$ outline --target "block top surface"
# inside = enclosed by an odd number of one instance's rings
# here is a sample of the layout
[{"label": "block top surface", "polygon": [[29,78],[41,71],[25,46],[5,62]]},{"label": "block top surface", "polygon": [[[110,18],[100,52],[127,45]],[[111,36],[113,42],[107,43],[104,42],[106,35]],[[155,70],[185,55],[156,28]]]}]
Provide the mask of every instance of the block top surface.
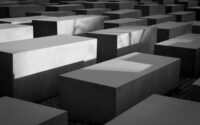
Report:
[{"label": "block top surface", "polygon": [[158,45],[167,46],[178,47],[182,48],[195,49],[199,49],[200,47],[200,41],[199,43],[200,39],[200,35],[198,34],[187,34],[171,39],[155,44]]},{"label": "block top surface", "polygon": [[171,13],[168,14],[179,15],[192,14],[196,12],[188,11],[180,11]]},{"label": "block top surface", "polygon": [[23,23],[32,22],[32,20],[37,19],[47,18],[47,16],[32,16],[28,17],[22,17],[12,18],[8,18],[0,19],[0,21],[7,22],[11,22],[9,23],[16,24]]},{"label": "block top surface", "polygon": [[185,6],[181,4],[167,4],[164,6],[170,6],[174,7],[181,6]]},{"label": "block top surface", "polygon": [[141,18],[150,19],[162,19],[163,18],[172,17],[172,15],[153,15],[149,16],[146,16]]},{"label": "block top surface", "polygon": [[117,24],[129,22],[140,21],[144,20],[145,19],[132,18],[122,18],[120,19],[112,20],[104,21],[104,23],[116,23]]},{"label": "block top surface", "polygon": [[4,43],[0,43],[0,52],[4,52],[13,54],[16,53],[28,51],[34,50],[47,48],[52,47],[64,45],[69,44],[75,44],[79,42],[83,42],[92,40],[96,40],[93,38],[81,37],[77,36],[63,35],[57,35],[53,36],[43,37],[37,38],[24,40],[9,42]]},{"label": "block top surface", "polygon": [[38,125],[44,122],[64,113],[66,113],[66,111],[58,109],[45,106],[29,102],[13,98],[9,97],[1,97],[0,100],[0,112],[1,110],[0,117],[0,124],[3,125]]},{"label": "block top surface", "polygon": [[0,24],[0,30],[3,29],[17,28],[28,27],[33,27],[31,26],[26,25],[22,25],[10,24]]},{"label": "block top surface", "polygon": [[105,18],[103,16],[97,15],[71,15],[73,16],[69,16],[57,17],[52,17],[37,19],[34,20],[39,21],[56,21],[54,22],[58,21],[73,20],[81,19],[88,18],[95,18],[99,17],[100,18]]},{"label": "block top surface", "polygon": [[157,70],[162,67],[170,64],[179,60],[180,59],[175,58],[158,56],[154,55],[138,53],[137,52],[128,55],[111,60],[91,66],[78,70],[68,73],[62,75],[63,78],[67,77],[70,78],[88,82],[95,84],[117,88],[125,84],[142,77],[143,76],[156,70]]},{"label": "block top surface", "polygon": [[157,24],[155,26],[159,27],[157,28],[160,29],[173,29],[179,27],[185,26],[188,25],[192,25],[192,22],[167,22],[163,23]]},{"label": "block top surface", "polygon": [[152,95],[146,99],[136,105],[132,108],[122,114],[106,124],[107,125],[191,125],[189,124],[195,125],[199,125],[200,121],[199,117],[196,117],[200,115],[200,103],[179,99],[157,95]]},{"label": "block top surface", "polygon": [[194,6],[192,7],[188,7],[188,9],[198,9],[199,11],[200,7],[200,6]]},{"label": "block top surface", "polygon": [[107,8],[87,8],[85,9],[77,9],[73,11],[94,11],[101,10],[99,11],[104,10],[111,10]]},{"label": "block top surface", "polygon": [[124,14],[126,13],[137,12],[141,10],[128,9],[123,9],[114,11],[104,12],[107,14]]}]

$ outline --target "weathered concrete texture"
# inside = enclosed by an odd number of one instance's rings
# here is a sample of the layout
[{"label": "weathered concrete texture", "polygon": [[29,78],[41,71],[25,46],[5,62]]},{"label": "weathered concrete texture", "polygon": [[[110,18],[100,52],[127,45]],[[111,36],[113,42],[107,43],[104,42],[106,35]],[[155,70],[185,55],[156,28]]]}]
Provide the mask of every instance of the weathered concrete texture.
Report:
[{"label": "weathered concrete texture", "polygon": [[82,121],[93,123],[100,124],[107,122],[121,113],[125,111],[153,93],[158,93],[162,94],[176,87],[177,87],[179,79],[179,70],[180,60],[176,58],[165,57],[146,54],[138,53],[132,53],[132,54],[111,60],[88,67],[65,74],[61,75],[61,84],[60,103],[60,107],[69,111],[69,119],[73,120]]}]

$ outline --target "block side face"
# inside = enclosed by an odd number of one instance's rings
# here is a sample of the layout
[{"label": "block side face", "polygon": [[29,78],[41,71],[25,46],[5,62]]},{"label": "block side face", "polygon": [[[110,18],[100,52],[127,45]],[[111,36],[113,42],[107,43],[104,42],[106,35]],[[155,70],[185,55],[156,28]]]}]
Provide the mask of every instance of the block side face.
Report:
[{"label": "block side face", "polygon": [[0,59],[1,57],[0,64],[0,70],[1,68],[0,75],[1,75],[0,80],[0,96],[12,96],[13,94],[13,81],[15,73],[14,75],[13,70],[13,55],[8,53],[0,52]]},{"label": "block side face", "polygon": [[33,37],[33,27],[31,26],[26,26],[28,27],[24,27],[12,28],[4,29],[0,30],[0,42],[4,42],[15,41],[19,40],[32,39]]},{"label": "block side face", "polygon": [[91,37],[96,38],[98,39],[97,48],[97,62],[101,62],[104,61],[117,57],[117,36],[113,35],[98,34],[88,33],[87,36]]},{"label": "block side face", "polygon": [[55,45],[51,47],[42,48],[33,50],[16,53],[13,56],[14,60],[13,65],[14,70],[15,78],[19,78],[27,76],[38,73],[44,71],[52,69],[71,64],[81,61],[88,61],[96,58],[97,43],[97,39],[91,39],[87,41],[86,40],[78,42],[71,44]]},{"label": "block side face", "polygon": [[165,40],[168,40],[170,37],[170,30],[164,29],[159,29],[158,27],[157,41],[157,42],[161,42]]},{"label": "block side face", "polygon": [[115,89],[113,88],[108,87],[90,83],[86,81],[82,81],[77,79],[73,79],[65,77],[63,79],[61,76],[60,80],[61,84],[60,99],[60,108],[67,110],[69,114],[69,119],[74,120],[82,121],[91,123],[102,124],[108,121],[115,116],[115,103],[116,98]]},{"label": "block side face", "polygon": [[181,75],[184,76],[194,76],[195,62],[196,51],[191,49],[183,48],[181,48],[169,46],[156,45],[155,48],[155,54],[166,56],[176,57],[177,58],[181,58]]},{"label": "block side face", "polygon": [[55,35],[57,35],[57,22],[40,21],[36,21],[34,20],[32,21],[34,30],[34,36],[35,38],[40,37]]},{"label": "block side face", "polygon": [[59,75],[65,73],[82,68],[83,66],[84,68],[84,62],[82,61],[75,63],[57,68],[56,68],[38,73],[20,78],[14,79],[13,84],[13,96],[16,98],[18,98],[30,101],[39,101],[46,98],[57,95],[59,92],[60,87],[59,80]]}]

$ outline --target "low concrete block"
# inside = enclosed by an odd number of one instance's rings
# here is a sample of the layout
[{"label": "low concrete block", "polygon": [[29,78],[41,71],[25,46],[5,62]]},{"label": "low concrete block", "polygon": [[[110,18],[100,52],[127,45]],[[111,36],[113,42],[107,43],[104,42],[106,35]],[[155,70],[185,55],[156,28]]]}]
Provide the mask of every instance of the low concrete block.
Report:
[{"label": "low concrete block", "polygon": [[125,111],[153,93],[158,93],[162,94],[176,87],[177,87],[179,79],[179,70],[180,60],[176,58],[165,57],[139,53],[132,53],[132,54],[111,60],[78,70],[65,74],[61,75],[60,107],[68,111],[70,115],[69,118],[71,120],[83,121],[96,124],[102,124],[110,120]]}]

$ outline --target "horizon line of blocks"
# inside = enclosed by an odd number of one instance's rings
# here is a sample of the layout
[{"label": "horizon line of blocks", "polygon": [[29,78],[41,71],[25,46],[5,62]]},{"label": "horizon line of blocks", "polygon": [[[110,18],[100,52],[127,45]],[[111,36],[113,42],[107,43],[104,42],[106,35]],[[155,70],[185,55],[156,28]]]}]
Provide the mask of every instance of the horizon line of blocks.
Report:
[{"label": "horizon line of blocks", "polygon": [[[28,0],[24,1],[8,0],[0,0],[0,113],[0,125],[68,125],[68,121],[75,121],[97,125],[165,125],[199,125],[200,105],[200,78],[200,35],[200,2],[197,0],[76,0],[72,1],[68,0]],[[191,100],[186,100],[165,96],[166,93],[172,91],[181,85],[180,78],[184,77],[193,78],[199,79],[193,83],[190,91]],[[59,94],[59,104],[58,108],[45,106],[37,103],[37,102]]]}]

